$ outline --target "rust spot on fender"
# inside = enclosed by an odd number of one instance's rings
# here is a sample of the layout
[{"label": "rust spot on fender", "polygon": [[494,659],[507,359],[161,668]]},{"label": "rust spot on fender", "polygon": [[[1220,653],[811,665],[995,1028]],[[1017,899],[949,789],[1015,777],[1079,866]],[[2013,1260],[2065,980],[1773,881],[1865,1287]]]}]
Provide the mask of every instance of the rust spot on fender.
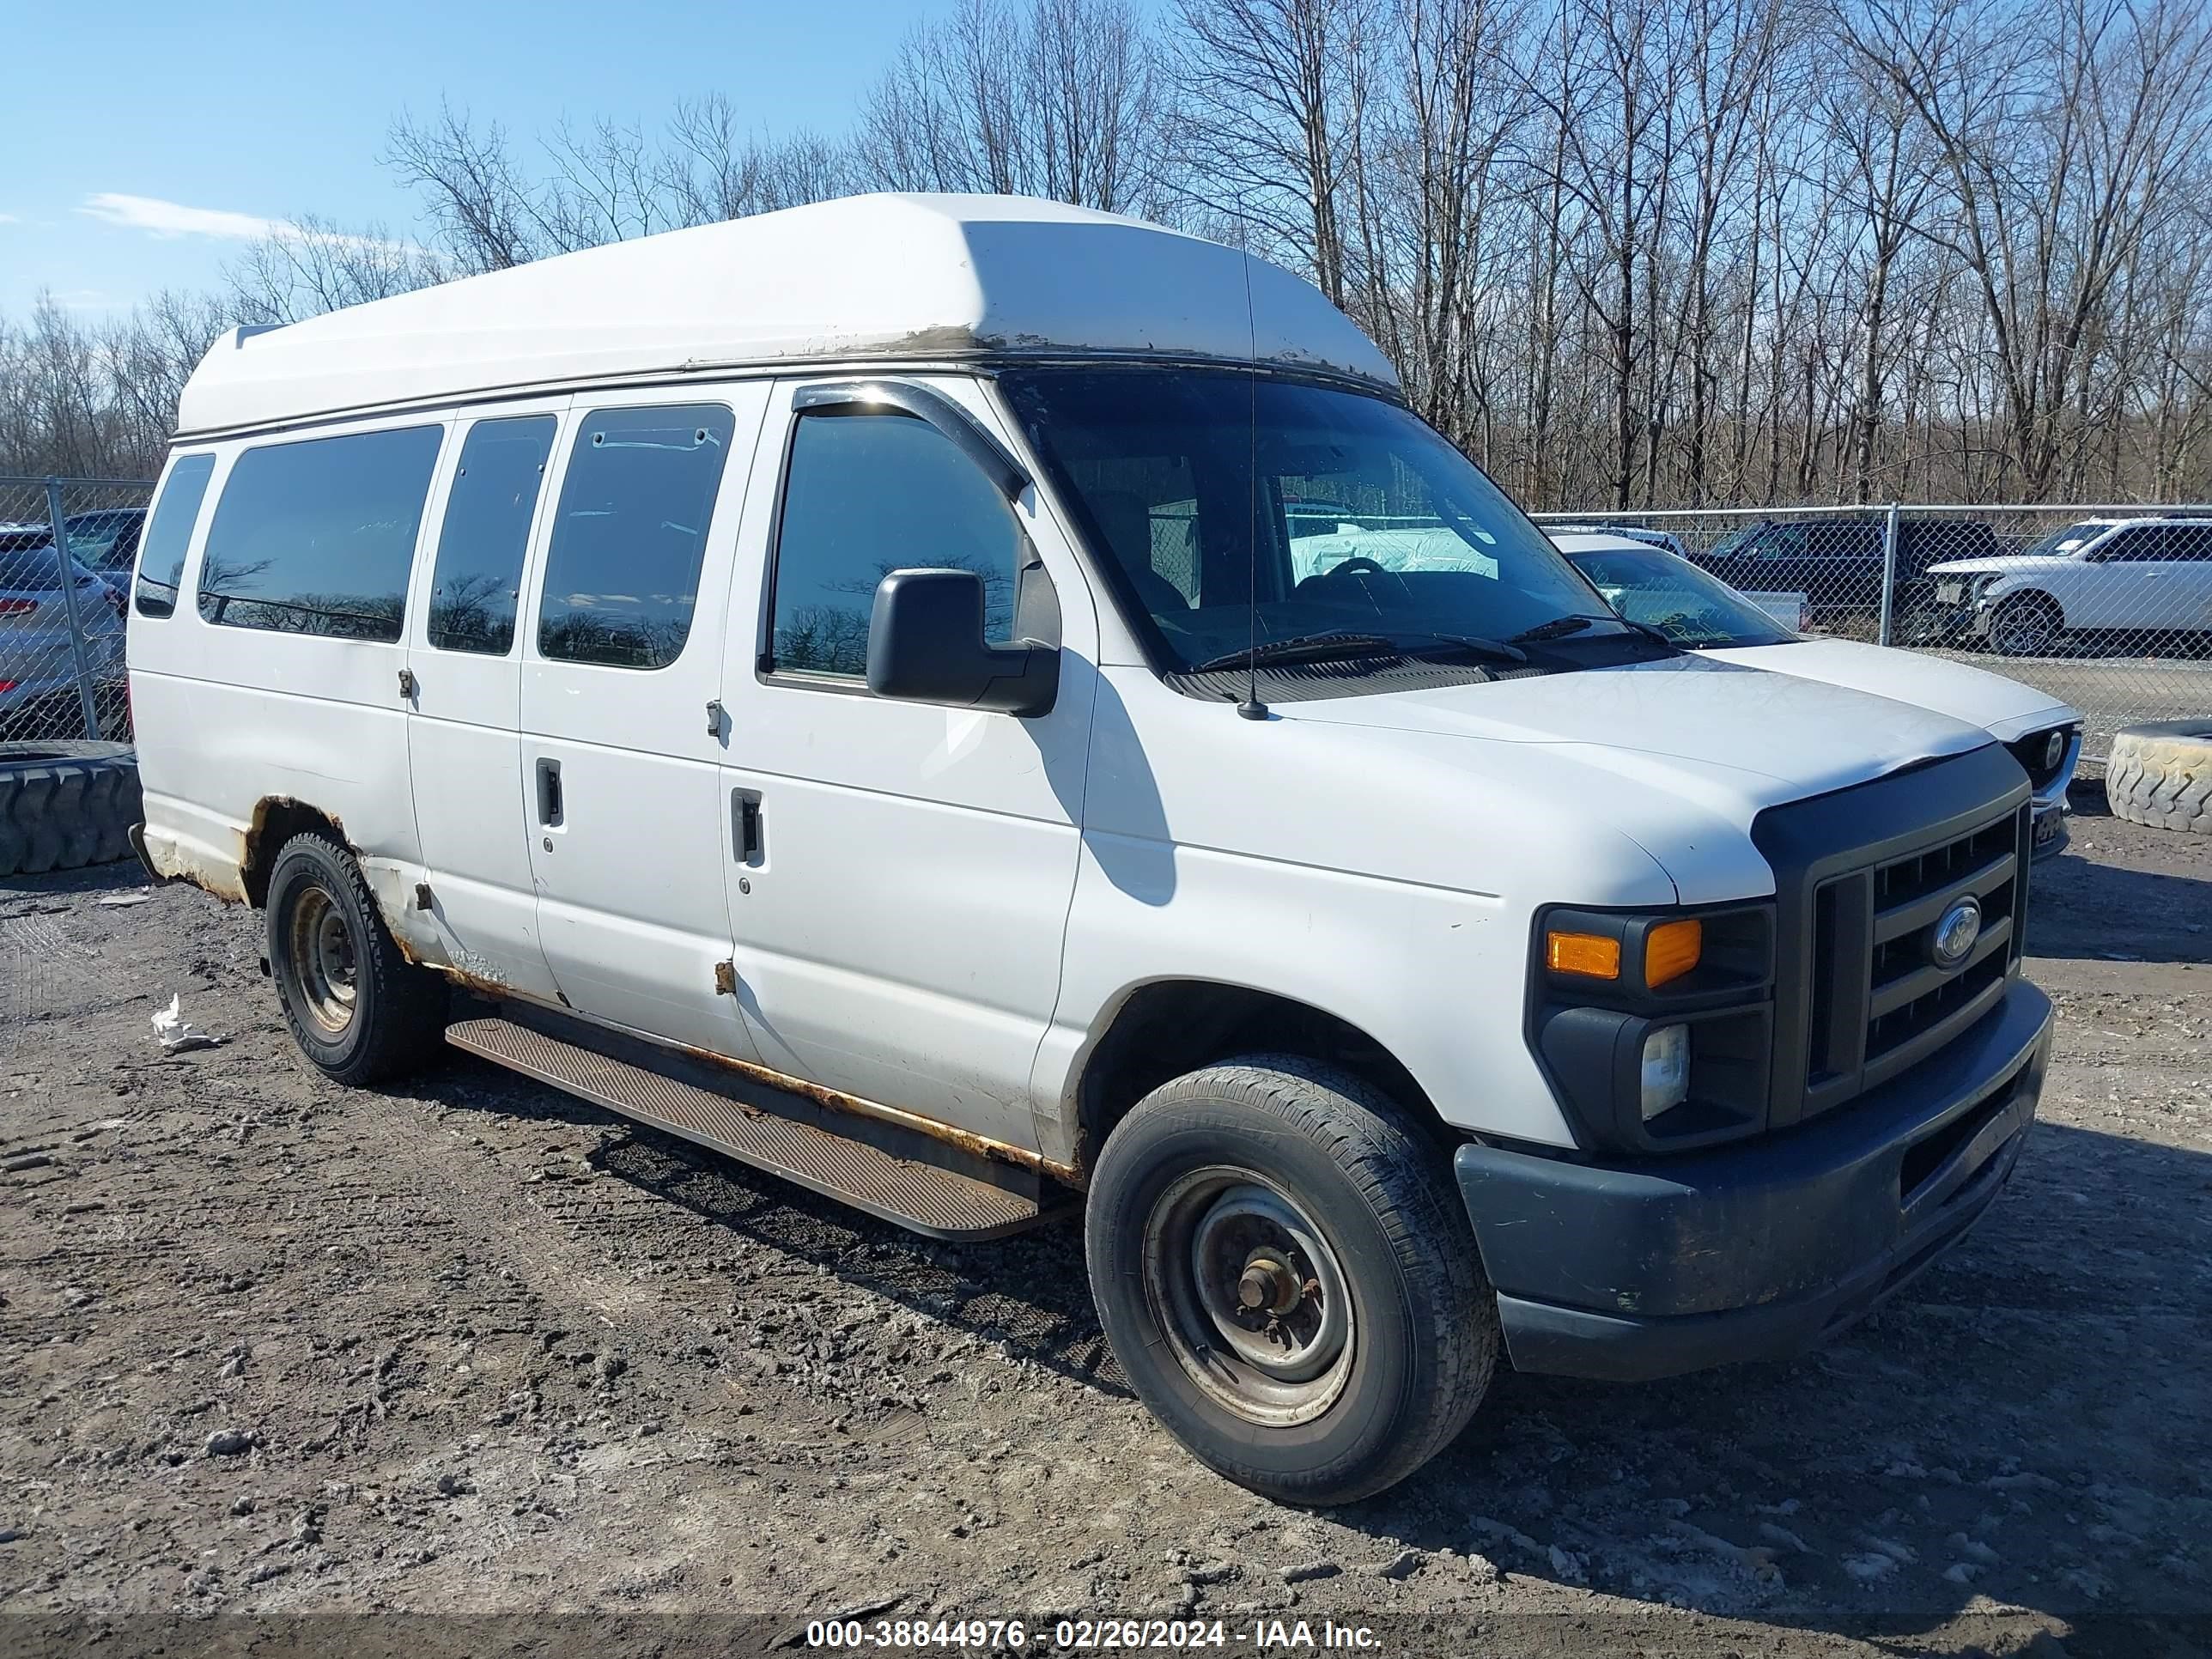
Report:
[{"label": "rust spot on fender", "polygon": [[239,857],[229,861],[209,857],[172,838],[148,835],[143,842],[147,861],[160,876],[191,884],[228,902],[246,903],[249,900],[244,876],[246,848],[245,837],[237,836]]},{"label": "rust spot on fender", "polygon": [[514,997],[514,990],[494,979],[451,964],[437,964],[436,970],[445,975],[454,986],[495,1002]]}]

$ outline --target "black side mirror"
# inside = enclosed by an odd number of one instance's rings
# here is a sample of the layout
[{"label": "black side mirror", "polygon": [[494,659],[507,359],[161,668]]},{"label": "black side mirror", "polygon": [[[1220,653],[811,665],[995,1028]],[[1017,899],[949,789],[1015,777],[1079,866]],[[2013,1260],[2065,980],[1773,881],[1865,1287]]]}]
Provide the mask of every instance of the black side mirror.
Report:
[{"label": "black side mirror", "polygon": [[985,588],[981,578],[972,571],[947,568],[896,569],[883,578],[874,593],[866,677],[872,693],[888,698],[1033,716],[1049,711],[1056,696],[1060,659],[1057,647],[1022,642],[1006,647],[989,645],[984,635]]}]

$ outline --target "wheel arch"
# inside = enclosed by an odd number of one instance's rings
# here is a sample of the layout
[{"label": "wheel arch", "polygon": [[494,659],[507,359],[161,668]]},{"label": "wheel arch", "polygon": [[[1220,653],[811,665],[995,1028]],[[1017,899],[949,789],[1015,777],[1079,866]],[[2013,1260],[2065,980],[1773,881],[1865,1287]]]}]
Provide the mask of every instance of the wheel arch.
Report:
[{"label": "wheel arch", "polygon": [[256,804],[241,843],[240,883],[249,906],[258,910],[266,907],[271,873],[285,843],[302,833],[320,833],[349,852],[355,852],[337,817],[316,805],[287,796],[264,796]]},{"label": "wheel arch", "polygon": [[1445,1148],[1464,1137],[1446,1123],[1426,1090],[1392,1051],[1357,1024],[1316,1006],[1284,994],[1226,981],[1188,977],[1147,981],[1124,992],[1081,1061],[1075,1092],[1078,1120],[1073,1162],[1086,1176],[1113,1128],[1145,1095],[1174,1078],[1243,1054],[1286,1054],[1334,1065],[1378,1088]]}]

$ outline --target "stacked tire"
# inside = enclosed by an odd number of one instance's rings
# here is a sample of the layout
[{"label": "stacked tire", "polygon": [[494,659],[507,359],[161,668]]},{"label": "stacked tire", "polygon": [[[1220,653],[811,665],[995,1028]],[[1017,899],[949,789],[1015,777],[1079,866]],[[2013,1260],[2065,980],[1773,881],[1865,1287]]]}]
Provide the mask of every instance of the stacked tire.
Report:
[{"label": "stacked tire", "polygon": [[2152,827],[2212,836],[2212,718],[2148,723],[2122,729],[2115,735],[2106,775],[2107,804],[2115,817]]},{"label": "stacked tire", "polygon": [[143,817],[140,786],[132,749],[127,744],[84,741],[0,742],[0,878],[76,868],[120,860],[131,854],[126,832]]}]

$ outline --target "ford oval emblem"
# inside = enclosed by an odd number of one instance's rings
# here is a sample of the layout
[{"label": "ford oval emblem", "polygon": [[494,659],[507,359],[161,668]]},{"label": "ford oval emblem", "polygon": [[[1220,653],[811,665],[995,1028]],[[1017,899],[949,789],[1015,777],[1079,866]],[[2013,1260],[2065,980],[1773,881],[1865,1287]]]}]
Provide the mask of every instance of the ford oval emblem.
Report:
[{"label": "ford oval emblem", "polygon": [[1936,965],[1945,969],[1955,969],[1966,961],[1980,935],[1982,917],[1980,905],[1972,896],[1964,896],[1942,913],[1930,932],[1930,954]]}]

